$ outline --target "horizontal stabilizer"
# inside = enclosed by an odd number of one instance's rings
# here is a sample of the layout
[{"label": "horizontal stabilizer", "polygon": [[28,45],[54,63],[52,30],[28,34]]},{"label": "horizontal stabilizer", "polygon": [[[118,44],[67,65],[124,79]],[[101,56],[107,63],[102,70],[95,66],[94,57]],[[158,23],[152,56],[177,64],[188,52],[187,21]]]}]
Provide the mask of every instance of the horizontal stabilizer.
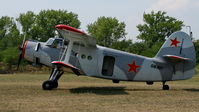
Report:
[{"label": "horizontal stabilizer", "polygon": [[63,66],[69,68],[76,69],[74,70],[79,70],[79,69],[70,64],[66,64],[62,62],[58,61],[53,61],[52,64],[57,65]]},{"label": "horizontal stabilizer", "polygon": [[189,58],[187,58],[174,55],[165,55],[162,57],[164,57],[171,60],[176,62],[183,61],[192,60]]}]

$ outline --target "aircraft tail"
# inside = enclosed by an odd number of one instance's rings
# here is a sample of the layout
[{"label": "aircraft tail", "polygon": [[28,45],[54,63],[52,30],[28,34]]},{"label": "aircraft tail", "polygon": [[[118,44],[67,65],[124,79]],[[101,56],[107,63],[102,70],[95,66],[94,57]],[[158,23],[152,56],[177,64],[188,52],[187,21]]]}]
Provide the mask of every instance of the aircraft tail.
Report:
[{"label": "aircraft tail", "polygon": [[187,33],[179,31],[170,35],[169,37],[163,45],[155,57],[156,58],[162,59],[166,61],[173,66],[174,75],[178,73],[183,74],[183,78],[181,79],[187,79],[192,77],[195,73],[196,57],[195,48],[192,41],[190,36]]}]

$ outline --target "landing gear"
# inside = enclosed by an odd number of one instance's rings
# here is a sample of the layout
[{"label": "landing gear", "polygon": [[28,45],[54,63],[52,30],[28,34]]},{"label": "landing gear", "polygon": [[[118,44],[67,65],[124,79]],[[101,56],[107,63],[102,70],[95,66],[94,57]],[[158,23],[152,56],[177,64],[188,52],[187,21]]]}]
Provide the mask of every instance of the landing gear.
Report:
[{"label": "landing gear", "polygon": [[161,89],[165,90],[169,90],[169,86],[164,84],[167,82],[165,80],[163,83],[163,88]]},{"label": "landing gear", "polygon": [[117,80],[112,80],[113,83],[119,83],[121,81]]},{"label": "landing gear", "polygon": [[42,86],[43,90],[51,90],[58,87],[58,81],[60,77],[61,77],[64,72],[60,70],[60,69],[56,67],[56,68],[53,69],[51,74],[49,78],[49,80],[43,82]]},{"label": "landing gear", "polygon": [[147,85],[153,85],[155,83],[151,81],[149,81],[145,83],[147,83]]},{"label": "landing gear", "polygon": [[56,81],[46,80],[48,81],[45,81],[42,85],[43,90],[51,90],[58,87],[58,82]]}]

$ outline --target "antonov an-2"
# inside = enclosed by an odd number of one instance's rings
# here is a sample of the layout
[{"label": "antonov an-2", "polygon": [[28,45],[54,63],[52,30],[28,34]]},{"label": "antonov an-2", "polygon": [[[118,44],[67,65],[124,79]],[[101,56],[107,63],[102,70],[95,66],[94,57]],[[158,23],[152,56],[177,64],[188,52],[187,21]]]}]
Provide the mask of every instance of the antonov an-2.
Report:
[{"label": "antonov an-2", "polygon": [[52,72],[48,80],[43,83],[42,86],[44,90],[51,90],[58,87],[58,81],[64,72],[65,68],[69,68],[77,75],[83,75],[111,80],[115,83],[119,83],[119,81],[134,81],[145,82],[150,85],[156,82],[163,82],[163,90],[169,90],[169,86],[164,83],[170,81],[183,80],[191,78],[195,73],[196,57],[195,53],[195,49],[190,36],[184,32],[179,31],[174,33],[169,36],[155,57],[151,58],[138,55],[100,46],[96,44],[96,39],[79,30],[69,26],[65,25],[57,25],[56,28],[61,38],[50,38],[47,42],[43,42],[33,41],[29,40],[23,43],[21,47],[21,51],[19,62],[23,58],[36,64],[42,64],[48,66],[52,68]]}]

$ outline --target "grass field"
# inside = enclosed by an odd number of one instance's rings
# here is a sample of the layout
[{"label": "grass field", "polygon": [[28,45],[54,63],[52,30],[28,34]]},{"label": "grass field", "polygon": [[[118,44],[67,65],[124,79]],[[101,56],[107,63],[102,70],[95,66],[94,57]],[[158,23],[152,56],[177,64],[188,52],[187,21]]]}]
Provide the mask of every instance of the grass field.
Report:
[{"label": "grass field", "polygon": [[150,87],[144,83],[132,82],[122,82],[118,84],[113,84],[111,81],[107,80],[93,78],[82,76],[79,77],[72,74],[66,74],[61,78],[58,89],[50,91],[43,91],[41,87],[42,82],[49,78],[49,74],[14,74],[10,75],[0,75],[0,112],[199,112],[199,74],[195,76],[190,80],[173,82],[167,82],[170,86],[170,91],[165,91],[161,90],[162,86],[162,83],[156,83]]}]

